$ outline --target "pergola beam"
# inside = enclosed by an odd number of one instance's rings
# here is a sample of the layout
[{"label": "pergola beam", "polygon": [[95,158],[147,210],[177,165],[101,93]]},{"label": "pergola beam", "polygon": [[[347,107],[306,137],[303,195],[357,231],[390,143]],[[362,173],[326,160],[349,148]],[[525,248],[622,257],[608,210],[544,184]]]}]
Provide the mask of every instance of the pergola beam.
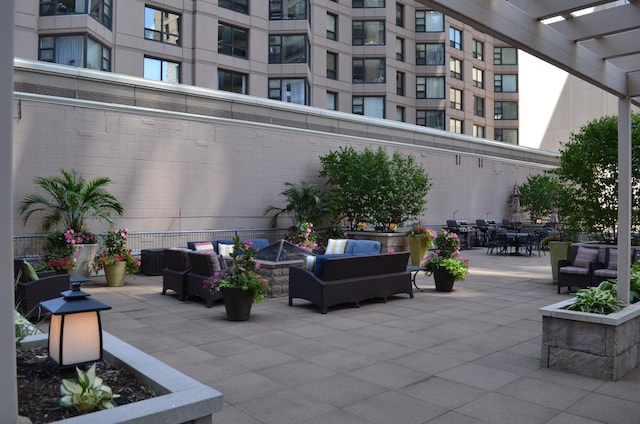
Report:
[{"label": "pergola beam", "polygon": [[535,1],[527,0],[511,0],[511,2],[519,8],[523,10],[529,15],[541,20],[562,15],[566,15],[587,8],[606,4],[611,2],[611,0],[588,1],[580,0],[564,0],[560,1],[556,0],[539,0]]},{"label": "pergola beam", "polygon": [[569,40],[577,41],[581,41],[629,31],[640,28],[640,6],[637,4],[627,4],[593,13],[567,19],[549,24],[550,27],[559,32]]}]

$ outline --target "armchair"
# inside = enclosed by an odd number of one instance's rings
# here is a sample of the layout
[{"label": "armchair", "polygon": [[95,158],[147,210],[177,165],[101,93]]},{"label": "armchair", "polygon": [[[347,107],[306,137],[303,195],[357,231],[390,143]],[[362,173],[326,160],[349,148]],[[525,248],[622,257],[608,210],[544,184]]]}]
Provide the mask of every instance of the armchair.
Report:
[{"label": "armchair", "polygon": [[557,289],[560,294],[560,287],[567,287],[570,293],[572,287],[581,288],[585,288],[594,285],[593,280],[593,274],[595,269],[603,268],[603,264],[599,262],[599,248],[591,248],[583,246],[571,246],[570,260],[558,260],[558,274]]},{"label": "armchair", "polygon": [[187,296],[187,275],[191,270],[191,266],[189,262],[188,249],[174,248],[169,249],[165,249],[164,253],[165,267],[162,272],[163,278],[163,285],[162,294],[166,296],[166,291],[170,289],[177,293],[179,300],[186,300]]},{"label": "armchair", "polygon": [[36,320],[48,313],[40,308],[40,302],[60,297],[62,292],[70,289],[70,278],[68,274],[56,274],[54,270],[37,274],[37,279],[33,280],[29,279],[26,265],[24,261],[20,259],[14,259],[15,295],[16,308],[22,315],[31,320]]}]

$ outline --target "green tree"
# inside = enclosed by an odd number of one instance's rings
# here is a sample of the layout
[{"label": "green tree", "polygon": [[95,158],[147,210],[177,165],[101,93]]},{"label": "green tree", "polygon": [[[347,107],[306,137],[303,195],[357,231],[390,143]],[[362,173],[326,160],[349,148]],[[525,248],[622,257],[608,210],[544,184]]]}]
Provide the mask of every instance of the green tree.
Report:
[{"label": "green tree", "polygon": [[264,211],[265,215],[273,214],[270,223],[272,227],[277,227],[277,221],[280,215],[285,215],[290,216],[293,221],[293,225],[297,227],[305,223],[310,223],[318,225],[324,217],[328,215],[328,210],[326,204],[326,193],[322,191],[314,185],[308,184],[305,181],[298,184],[284,182],[285,188],[280,194],[286,199],[287,204],[283,207],[268,206]]},{"label": "green tree", "polygon": [[321,157],[322,169],[319,175],[327,178],[330,187],[329,194],[330,208],[334,217],[347,220],[350,229],[355,229],[358,221],[370,222],[377,226],[387,229],[392,222],[400,226],[407,221],[416,219],[426,208],[426,195],[431,187],[431,181],[423,167],[411,156],[406,156],[396,152],[390,157],[384,149],[380,147],[375,152],[367,148],[361,152],[357,152],[351,146]]},{"label": "green tree", "polygon": [[[560,154],[560,166],[553,171],[566,188],[559,202],[560,213],[566,220],[567,227],[575,231],[601,232],[610,231],[615,234],[617,229],[618,187],[618,120],[616,116],[607,116],[592,121],[583,126],[578,134],[572,134],[570,141],[561,147]],[[632,202],[633,211],[632,225],[637,226],[640,222],[640,197],[636,195],[640,187],[640,115],[632,114],[632,190],[634,194]]]},{"label": "green tree", "polygon": [[520,194],[520,203],[524,211],[529,212],[532,222],[540,218],[550,215],[553,205],[557,205],[561,196],[563,189],[562,185],[555,176],[547,174],[536,174],[527,176],[527,181],[519,186]]},{"label": "green tree", "polygon": [[45,194],[36,193],[27,195],[22,201],[19,208],[19,212],[23,217],[25,225],[34,213],[44,213],[41,228],[45,233],[60,223],[67,229],[72,229],[77,232],[84,231],[87,219],[103,220],[112,225],[111,214],[116,213],[122,216],[123,208],[114,195],[108,192],[105,187],[112,182],[109,177],[99,177],[88,181],[74,170],[69,171],[61,169],[61,176],[41,177],[36,177],[34,183],[43,190]]}]

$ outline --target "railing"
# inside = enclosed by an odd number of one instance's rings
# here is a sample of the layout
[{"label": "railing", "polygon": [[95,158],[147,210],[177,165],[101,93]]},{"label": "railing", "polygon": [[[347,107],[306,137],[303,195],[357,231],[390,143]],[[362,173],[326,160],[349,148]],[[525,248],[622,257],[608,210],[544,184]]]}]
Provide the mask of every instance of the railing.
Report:
[{"label": "railing", "polygon": [[[175,247],[187,247],[187,241],[204,241],[226,239],[232,239],[236,234],[242,239],[265,238],[272,243],[286,237],[287,229],[242,229],[220,230],[179,231],[163,232],[129,232],[128,247],[136,254],[140,254],[141,250]],[[38,257],[42,255],[46,235],[14,236],[14,257]]]}]

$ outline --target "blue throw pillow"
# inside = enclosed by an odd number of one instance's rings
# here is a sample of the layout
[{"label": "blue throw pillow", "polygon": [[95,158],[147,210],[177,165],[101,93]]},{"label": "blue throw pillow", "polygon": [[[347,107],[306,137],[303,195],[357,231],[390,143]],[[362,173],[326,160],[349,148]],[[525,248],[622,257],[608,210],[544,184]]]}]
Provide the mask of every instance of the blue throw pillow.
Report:
[{"label": "blue throw pillow", "polygon": [[347,243],[344,253],[351,254],[377,254],[381,252],[381,244],[379,241],[369,240],[354,240],[350,239]]}]

